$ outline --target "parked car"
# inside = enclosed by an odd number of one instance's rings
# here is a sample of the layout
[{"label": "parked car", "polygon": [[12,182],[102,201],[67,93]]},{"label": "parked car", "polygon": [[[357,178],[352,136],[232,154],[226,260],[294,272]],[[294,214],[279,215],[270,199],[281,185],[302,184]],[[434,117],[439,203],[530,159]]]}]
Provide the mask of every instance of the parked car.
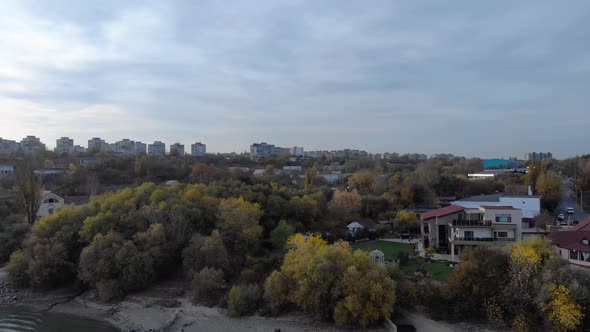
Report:
[{"label": "parked car", "polygon": [[574,213],[575,215],[575,211],[573,207],[567,207],[567,214],[573,215]]},{"label": "parked car", "polygon": [[565,219],[565,215],[562,213],[560,213],[557,218],[560,222],[561,221]]}]

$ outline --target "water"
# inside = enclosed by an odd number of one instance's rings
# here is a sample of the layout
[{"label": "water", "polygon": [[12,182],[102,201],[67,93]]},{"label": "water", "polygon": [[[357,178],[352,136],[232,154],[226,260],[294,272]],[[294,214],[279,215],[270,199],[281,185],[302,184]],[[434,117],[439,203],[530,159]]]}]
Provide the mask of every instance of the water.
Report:
[{"label": "water", "polygon": [[0,306],[0,332],[75,332],[79,331],[90,332],[116,332],[117,330],[111,326],[101,322],[69,315],[37,312],[23,307],[5,306]]}]

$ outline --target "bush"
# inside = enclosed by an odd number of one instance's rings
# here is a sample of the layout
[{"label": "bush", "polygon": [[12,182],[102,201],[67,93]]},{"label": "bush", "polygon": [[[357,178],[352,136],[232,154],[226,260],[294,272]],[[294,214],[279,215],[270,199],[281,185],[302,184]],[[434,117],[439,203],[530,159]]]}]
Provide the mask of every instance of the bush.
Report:
[{"label": "bush", "polygon": [[22,287],[27,286],[29,279],[27,274],[27,270],[29,263],[25,254],[21,250],[17,250],[10,255],[10,261],[7,267],[8,274],[11,282],[17,286]]},{"label": "bush", "polygon": [[193,298],[193,302],[197,303],[198,302],[204,303],[211,306],[216,305],[223,290],[226,286],[223,277],[223,271],[219,269],[209,267],[205,267],[200,271],[194,273],[192,282]]},{"label": "bush", "polygon": [[228,308],[230,316],[238,317],[254,313],[259,307],[261,302],[261,293],[258,285],[253,285],[241,286],[233,286],[229,293],[228,300]]},{"label": "bush", "polygon": [[0,263],[8,260],[12,252],[20,248],[22,242],[30,230],[30,226],[19,217],[14,215],[4,218],[4,221],[0,222]]},{"label": "bush", "polygon": [[398,252],[397,255],[397,259],[399,263],[400,266],[403,266],[407,264],[409,260],[409,254],[406,252]]}]

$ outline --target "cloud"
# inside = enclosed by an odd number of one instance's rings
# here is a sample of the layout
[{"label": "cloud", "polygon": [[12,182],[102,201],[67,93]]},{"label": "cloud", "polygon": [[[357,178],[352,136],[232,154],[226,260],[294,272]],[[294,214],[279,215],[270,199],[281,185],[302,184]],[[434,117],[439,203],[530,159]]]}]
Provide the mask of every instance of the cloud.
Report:
[{"label": "cloud", "polygon": [[[586,129],[590,58],[584,14],[590,7],[585,1],[572,1],[566,6],[535,1],[480,3],[465,1],[439,5],[430,1],[396,2],[381,0],[362,3],[283,1],[190,2],[103,1],[99,3],[7,1],[0,15],[0,112],[4,120],[0,127],[3,136],[16,138],[34,133],[52,142],[61,135],[75,135],[78,143],[98,134],[111,141],[125,137],[147,141],[204,141],[211,151],[244,150],[253,141],[263,140],[282,145],[302,145],[308,148],[363,148],[371,151],[426,152],[446,151],[470,155],[520,155],[527,150],[552,150],[559,156],[588,152],[581,142],[589,138]],[[577,132],[577,142],[567,141],[572,132]]]}]

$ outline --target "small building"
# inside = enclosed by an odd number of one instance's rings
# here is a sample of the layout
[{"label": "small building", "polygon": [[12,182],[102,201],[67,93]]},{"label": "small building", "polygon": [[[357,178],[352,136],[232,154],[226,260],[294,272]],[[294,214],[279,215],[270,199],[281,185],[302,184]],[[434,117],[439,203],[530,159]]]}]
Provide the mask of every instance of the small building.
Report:
[{"label": "small building", "polygon": [[41,195],[40,204],[39,209],[37,213],[37,219],[43,218],[48,215],[54,214],[57,210],[65,205],[65,200],[60,196],[52,192],[48,191],[44,191]]},{"label": "small building", "polygon": [[483,161],[483,168],[486,169],[492,168],[503,169],[510,169],[519,167],[519,163],[517,160],[497,159],[487,159]]},{"label": "small building", "polygon": [[558,256],[566,260],[571,264],[587,268],[590,268],[590,231],[573,231],[550,232],[546,237],[552,242],[552,246],[556,252]]},{"label": "small building", "polygon": [[541,210],[540,196],[532,195],[505,195],[501,193],[496,194],[472,196],[452,202],[453,205],[459,205],[465,208],[477,208],[483,205],[488,206],[510,206],[514,208],[522,210],[522,218],[534,218],[540,214]]},{"label": "small building", "polygon": [[365,229],[370,231],[375,230],[376,224],[373,220],[366,218],[368,219],[362,219],[351,223],[347,225],[350,234],[355,234],[359,231]]}]

